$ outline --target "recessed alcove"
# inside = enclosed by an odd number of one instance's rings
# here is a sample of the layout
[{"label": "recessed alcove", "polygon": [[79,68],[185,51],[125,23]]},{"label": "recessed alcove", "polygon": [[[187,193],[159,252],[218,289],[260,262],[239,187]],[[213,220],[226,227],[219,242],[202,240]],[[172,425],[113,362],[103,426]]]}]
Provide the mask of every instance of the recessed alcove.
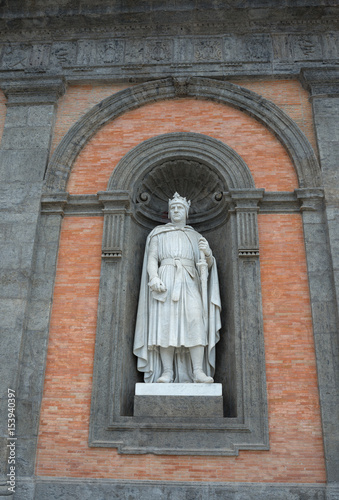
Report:
[{"label": "recessed alcove", "polygon": [[191,205],[188,222],[198,230],[197,226],[207,229],[223,222],[227,214],[226,203],[222,193],[228,189],[225,183],[218,173],[205,164],[194,159],[181,158],[179,153],[156,166],[149,172],[145,176],[134,188],[133,199],[134,204],[133,209],[135,218],[143,224],[152,226],[156,223],[168,222],[168,201],[176,191],[191,201]]},{"label": "recessed alcove", "polygon": [[[191,207],[187,223],[207,238],[217,260],[222,304],[222,328],[220,332],[220,340],[217,345],[217,363],[215,377],[215,381],[223,385],[225,417],[236,417],[238,413],[237,406],[237,377],[235,361],[235,333],[234,316],[231,312],[234,307],[232,298],[234,294],[233,288],[234,284],[233,274],[236,269],[233,264],[237,261],[237,255],[232,240],[231,222],[228,216],[229,204],[223,195],[229,189],[220,174],[208,165],[193,159],[180,157],[180,150],[175,155],[155,166],[143,177],[135,180],[130,208],[132,216],[129,222],[131,235],[128,240],[128,252],[132,258],[130,265],[125,269],[128,274],[127,283],[133,283],[133,291],[130,287],[127,299],[129,306],[126,313],[128,324],[127,333],[129,337],[128,346],[129,353],[125,352],[126,360],[122,366],[122,380],[123,394],[120,415],[133,416],[133,399],[135,383],[143,380],[141,373],[135,372],[136,358],[131,355],[135,325],[142,265],[146,238],[150,230],[157,225],[169,222],[168,215],[168,201],[176,191],[191,201]],[[131,376],[131,366],[133,366],[133,376]],[[227,288],[233,290],[228,293]]]},{"label": "recessed alcove", "polygon": [[[103,253],[98,311],[90,438],[91,446],[117,446],[121,453],[218,454],[236,454],[240,443],[244,442],[250,448],[267,448],[267,417],[257,224],[258,201],[263,197],[263,190],[256,190],[249,169],[240,156],[228,146],[210,137],[192,133],[174,133],[155,137],[141,143],[124,156],[112,173],[107,190],[98,194],[104,213]],[[215,382],[223,384],[223,417],[194,418],[181,416],[177,418],[133,416],[133,407],[135,384],[143,381],[142,374],[137,371],[133,343],[142,267],[146,239],[152,227],[167,222],[168,200],[176,191],[192,201],[188,223],[209,241],[217,262],[222,306],[222,328],[216,350]],[[200,444],[198,450],[194,444],[198,436]],[[219,433],[224,431],[222,440]]]}]

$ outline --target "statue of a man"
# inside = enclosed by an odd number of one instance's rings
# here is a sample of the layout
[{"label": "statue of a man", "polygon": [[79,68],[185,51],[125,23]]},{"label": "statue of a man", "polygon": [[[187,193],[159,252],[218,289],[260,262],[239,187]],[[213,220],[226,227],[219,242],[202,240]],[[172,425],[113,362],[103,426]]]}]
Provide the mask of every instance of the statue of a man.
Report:
[{"label": "statue of a man", "polygon": [[138,370],[144,373],[144,381],[161,383],[182,382],[212,383],[215,369],[215,346],[219,339],[220,319],[220,300],[218,278],[216,264],[207,240],[186,223],[190,204],[186,199],[175,193],[173,199],[169,200],[169,214],[171,223],[155,227],[147,238],[142,274],[133,353],[138,357]]}]

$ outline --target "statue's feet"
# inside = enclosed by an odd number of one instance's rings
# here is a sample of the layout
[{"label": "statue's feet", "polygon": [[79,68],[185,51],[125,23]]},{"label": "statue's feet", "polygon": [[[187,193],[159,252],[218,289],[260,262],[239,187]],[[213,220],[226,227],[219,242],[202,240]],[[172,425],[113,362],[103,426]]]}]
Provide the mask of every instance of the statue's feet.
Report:
[{"label": "statue's feet", "polygon": [[193,371],[193,381],[196,383],[213,383],[214,381],[214,379],[212,377],[208,376],[204,373],[202,369],[198,369]]},{"label": "statue's feet", "polygon": [[173,381],[173,375],[174,375],[173,371],[167,370],[165,370],[162,374],[157,380],[157,383],[172,383]]}]

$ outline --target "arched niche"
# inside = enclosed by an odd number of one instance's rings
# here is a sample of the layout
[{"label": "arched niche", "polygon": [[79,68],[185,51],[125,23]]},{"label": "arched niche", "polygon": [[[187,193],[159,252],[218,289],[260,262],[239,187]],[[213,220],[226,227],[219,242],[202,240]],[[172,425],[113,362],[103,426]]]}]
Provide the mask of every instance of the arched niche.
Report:
[{"label": "arched niche", "polygon": [[[104,207],[104,230],[92,401],[90,440],[91,446],[115,446],[123,453],[218,454],[236,454],[241,446],[250,449],[267,449],[267,411],[260,285],[259,251],[257,221],[258,203],[263,195],[263,190],[257,190],[247,165],[235,151],[221,142],[204,135],[189,133],[175,133],[158,136],[143,142],[127,153],[114,170],[108,184],[108,190],[97,194]],[[217,347],[217,363],[215,380],[223,385],[224,418],[184,419],[133,417],[133,404],[135,383],[143,380],[136,368],[136,360],[132,352],[143,255],[147,235],[154,226],[168,221],[166,216],[168,199],[176,191],[192,200],[192,212],[189,222],[208,239],[217,260],[223,309],[221,339]],[[195,441],[200,443],[198,447],[192,445]]]}]

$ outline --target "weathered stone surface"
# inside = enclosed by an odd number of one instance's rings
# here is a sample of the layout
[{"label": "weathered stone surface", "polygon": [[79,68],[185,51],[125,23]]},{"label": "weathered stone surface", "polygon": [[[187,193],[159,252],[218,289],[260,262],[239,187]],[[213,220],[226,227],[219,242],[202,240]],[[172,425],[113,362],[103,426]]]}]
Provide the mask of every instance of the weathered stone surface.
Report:
[{"label": "weathered stone surface", "polygon": [[139,417],[169,417],[174,418],[178,417],[191,418],[212,418],[223,417],[223,398],[219,396],[134,396],[134,416]]},{"label": "weathered stone surface", "polygon": [[[182,483],[173,481],[169,482],[153,481],[133,481],[81,480],[51,479],[47,480],[37,479],[35,499],[40,500],[61,498],[65,500],[79,500],[104,499],[108,496],[118,499],[141,500],[148,500],[153,497],[162,500],[219,500],[227,498],[231,500],[326,500],[326,485],[275,484],[241,483],[210,483],[198,482]],[[334,496],[329,500],[334,500]]]},{"label": "weathered stone surface", "polygon": [[153,384],[137,383],[135,386],[135,395],[138,396],[190,396],[194,397],[199,396],[201,397],[222,396],[222,385],[217,383],[209,384],[198,384],[176,383],[174,384],[170,383],[166,384],[166,383]]}]

